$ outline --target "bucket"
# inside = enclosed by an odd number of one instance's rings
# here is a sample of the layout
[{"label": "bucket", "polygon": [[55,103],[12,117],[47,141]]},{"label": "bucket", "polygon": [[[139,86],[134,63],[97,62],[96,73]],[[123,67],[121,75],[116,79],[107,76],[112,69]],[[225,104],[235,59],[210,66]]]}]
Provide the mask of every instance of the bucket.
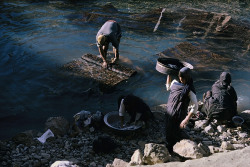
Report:
[{"label": "bucket", "polygon": [[190,63],[178,60],[179,59],[169,58],[158,58],[156,65],[156,70],[161,73],[163,74],[172,75],[177,75],[180,69],[184,67],[189,67],[187,68],[193,69],[193,67]]}]

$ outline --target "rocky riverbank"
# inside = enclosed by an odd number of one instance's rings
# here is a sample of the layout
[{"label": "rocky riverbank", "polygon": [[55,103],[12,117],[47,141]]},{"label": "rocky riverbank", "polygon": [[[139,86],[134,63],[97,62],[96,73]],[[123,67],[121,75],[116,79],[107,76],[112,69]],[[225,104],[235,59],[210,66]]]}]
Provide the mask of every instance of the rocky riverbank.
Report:
[{"label": "rocky riverbank", "polygon": [[[0,154],[1,166],[25,167],[52,166],[58,166],[56,161],[63,161],[59,163],[69,164],[69,166],[92,167],[101,167],[110,166],[114,167],[128,165],[145,165],[162,164],[174,161],[183,161],[205,157],[215,153],[226,152],[241,149],[250,146],[249,130],[250,110],[242,112],[241,115],[245,119],[245,123],[240,127],[231,126],[220,124],[214,120],[209,125],[203,120],[191,121],[189,127],[185,129],[193,140],[183,140],[175,145],[174,150],[174,154],[169,154],[164,144],[164,118],[162,114],[165,106],[158,106],[153,108],[157,123],[152,123],[148,128],[144,128],[139,131],[131,133],[118,133],[111,130],[105,126],[101,128],[88,127],[79,134],[69,133],[69,129],[64,127],[69,127],[67,120],[62,119],[58,124],[57,129],[50,127],[56,137],[51,137],[43,144],[36,139],[44,134],[30,130],[16,135],[10,140],[0,141]],[[94,151],[93,146],[93,142],[105,137],[109,143],[102,143],[100,147],[105,146],[105,150]],[[61,133],[60,128],[66,133]]]}]

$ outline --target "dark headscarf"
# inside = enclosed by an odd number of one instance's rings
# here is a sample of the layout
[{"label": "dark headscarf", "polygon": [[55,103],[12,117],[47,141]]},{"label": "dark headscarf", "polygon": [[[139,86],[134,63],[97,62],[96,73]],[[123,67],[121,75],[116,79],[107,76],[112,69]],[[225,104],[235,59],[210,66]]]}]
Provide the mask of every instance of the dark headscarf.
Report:
[{"label": "dark headscarf", "polygon": [[188,92],[191,90],[194,94],[196,94],[195,89],[193,84],[193,80],[191,76],[191,70],[187,67],[182,67],[184,68],[180,69],[179,73],[179,77],[180,77],[184,78],[186,82],[185,85],[185,86],[180,96],[180,99],[182,99],[187,93]]},{"label": "dark headscarf", "polygon": [[220,79],[219,80],[222,86],[227,87],[230,85],[231,81],[231,77],[230,73],[226,72],[222,72],[220,76]]}]

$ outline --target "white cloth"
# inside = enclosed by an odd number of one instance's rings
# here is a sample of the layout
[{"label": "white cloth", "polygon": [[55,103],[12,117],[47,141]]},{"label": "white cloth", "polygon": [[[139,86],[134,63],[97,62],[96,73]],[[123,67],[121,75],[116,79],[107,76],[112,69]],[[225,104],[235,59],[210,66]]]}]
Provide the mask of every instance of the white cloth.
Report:
[{"label": "white cloth", "polygon": [[[190,106],[190,112],[194,114],[196,114],[198,109],[198,103],[197,98],[193,91],[190,91],[188,95],[190,99],[189,108]],[[169,86],[169,84],[166,84],[166,88],[168,92],[169,91],[172,85],[176,82],[178,82],[178,81],[174,79]]]},{"label": "white cloth", "polygon": [[37,138],[41,143],[45,143],[47,139],[47,138],[52,137],[54,137],[54,134],[53,133],[49,128],[41,137]]}]

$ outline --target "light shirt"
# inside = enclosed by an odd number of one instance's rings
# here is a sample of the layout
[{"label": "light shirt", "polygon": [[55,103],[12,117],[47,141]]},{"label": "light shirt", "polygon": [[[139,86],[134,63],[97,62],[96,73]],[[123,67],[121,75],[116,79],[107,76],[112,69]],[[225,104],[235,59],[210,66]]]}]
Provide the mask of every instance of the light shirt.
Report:
[{"label": "light shirt", "polygon": [[[197,98],[193,91],[190,90],[188,95],[190,99],[189,108],[190,108],[190,112],[194,114],[196,114],[198,109],[198,103]],[[172,86],[175,82],[179,82],[178,81],[174,79],[169,86],[169,84],[166,84],[166,88],[168,92]]]},{"label": "light shirt", "polygon": [[[108,37],[109,42],[111,42],[114,48],[119,49],[119,43],[118,38],[121,37],[121,29],[119,24],[113,21],[107,21],[101,28],[98,32],[96,36],[96,40],[97,41],[99,35],[104,35]],[[97,42],[96,42],[97,44],[98,47],[102,46]]]},{"label": "light shirt", "polygon": [[125,112],[125,107],[123,103],[124,101],[124,99],[122,99],[120,104],[119,111],[119,116],[124,116]]}]

